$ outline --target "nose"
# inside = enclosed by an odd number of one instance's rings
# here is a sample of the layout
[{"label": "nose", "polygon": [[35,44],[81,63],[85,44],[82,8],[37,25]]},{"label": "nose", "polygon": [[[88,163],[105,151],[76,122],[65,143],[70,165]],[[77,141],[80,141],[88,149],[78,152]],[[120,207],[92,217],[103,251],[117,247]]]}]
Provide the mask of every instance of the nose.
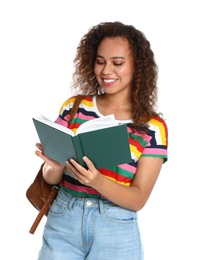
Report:
[{"label": "nose", "polygon": [[102,74],[106,75],[110,75],[112,72],[112,65],[108,63],[105,63],[105,64],[102,70]]}]

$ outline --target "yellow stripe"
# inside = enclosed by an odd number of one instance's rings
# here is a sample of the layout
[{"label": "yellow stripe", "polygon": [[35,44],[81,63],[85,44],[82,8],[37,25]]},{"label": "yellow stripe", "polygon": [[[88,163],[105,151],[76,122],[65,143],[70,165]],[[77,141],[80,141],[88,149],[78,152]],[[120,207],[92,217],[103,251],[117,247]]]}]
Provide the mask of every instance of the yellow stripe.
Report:
[{"label": "yellow stripe", "polygon": [[161,138],[162,145],[166,145],[166,135],[165,128],[161,122],[155,119],[151,119],[150,121],[150,125],[151,124],[159,128],[159,130]]},{"label": "yellow stripe", "polygon": [[83,104],[88,107],[94,106],[93,105],[92,101],[89,101],[85,99],[82,100],[82,104]]},{"label": "yellow stripe", "polygon": [[74,103],[75,99],[75,97],[72,97],[70,98],[63,103],[62,107],[66,107],[67,106],[72,102]]},{"label": "yellow stripe", "polygon": [[141,151],[140,153],[135,146],[131,145],[130,144],[130,149],[131,153],[133,153],[138,159],[141,155]]},{"label": "yellow stripe", "polygon": [[130,186],[130,183],[126,183],[117,181],[113,178],[109,177],[105,175],[104,175],[106,178],[115,182],[124,186]]},{"label": "yellow stripe", "polygon": [[[69,105],[70,103],[74,103],[75,101],[75,97],[72,97],[70,98],[64,102],[61,108],[61,112],[63,108],[64,107],[70,106]],[[93,105],[92,101],[89,101],[85,99],[81,100],[81,103],[85,106],[89,107],[93,106]]]},{"label": "yellow stripe", "polygon": [[74,103],[75,101],[75,97],[70,97],[72,98],[67,99],[62,105],[59,111],[60,114],[62,114],[64,108],[69,106],[70,103]]}]

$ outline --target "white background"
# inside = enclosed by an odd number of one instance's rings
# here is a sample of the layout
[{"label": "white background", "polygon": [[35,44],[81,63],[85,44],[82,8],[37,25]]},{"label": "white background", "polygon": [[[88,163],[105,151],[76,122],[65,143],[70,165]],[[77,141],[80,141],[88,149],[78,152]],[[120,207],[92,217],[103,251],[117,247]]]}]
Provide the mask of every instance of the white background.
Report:
[{"label": "white background", "polygon": [[200,259],[199,245],[200,241],[200,220],[199,201],[200,197],[199,170],[199,103],[199,74],[200,46],[199,27],[200,23],[198,1],[171,0],[165,1],[154,0],[148,1],[105,0],[98,1],[88,0],[82,1],[23,0],[13,1],[5,0],[0,2],[0,87],[1,139],[0,143],[1,151],[1,186],[0,190],[1,206],[0,234],[1,240],[1,259],[21,259],[36,260],[39,249],[41,245],[42,231],[45,219],[41,223],[34,235],[29,234],[29,229],[37,213],[27,200],[25,194],[27,188],[34,177],[42,161],[34,155],[36,141],[38,141],[31,117],[42,113],[54,120],[62,103],[71,94],[69,86],[72,80],[73,60],[78,42],[91,26],[104,21],[121,21],[128,24],[132,24],[145,33],[151,44],[159,67],[159,91],[160,109],[164,114],[169,130],[169,160],[164,166],[151,196],[144,209],[139,212],[139,219],[145,252],[145,260],[196,260]]}]

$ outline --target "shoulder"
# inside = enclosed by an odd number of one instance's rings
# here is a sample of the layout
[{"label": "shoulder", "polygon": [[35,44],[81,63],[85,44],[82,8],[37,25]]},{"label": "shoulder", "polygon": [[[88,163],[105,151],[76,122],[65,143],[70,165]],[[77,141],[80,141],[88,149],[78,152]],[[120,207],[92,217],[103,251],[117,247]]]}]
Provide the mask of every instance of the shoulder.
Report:
[{"label": "shoulder", "polygon": [[153,116],[149,122],[149,131],[154,133],[154,137],[157,139],[161,139],[160,140],[163,145],[167,145],[168,135],[168,128],[165,120],[159,116],[155,116],[154,118]]},{"label": "shoulder", "polygon": [[75,102],[76,99],[78,98],[82,99],[80,100],[80,104],[87,105],[85,106],[90,106],[93,100],[93,96],[85,95],[74,95],[70,97],[63,102],[61,107],[62,111],[63,109],[68,110],[70,110],[73,106]]},{"label": "shoulder", "polygon": [[153,116],[149,122],[149,126],[150,130],[152,128],[163,128],[163,130],[167,131],[167,125],[165,120],[159,116],[154,116],[154,118]]}]

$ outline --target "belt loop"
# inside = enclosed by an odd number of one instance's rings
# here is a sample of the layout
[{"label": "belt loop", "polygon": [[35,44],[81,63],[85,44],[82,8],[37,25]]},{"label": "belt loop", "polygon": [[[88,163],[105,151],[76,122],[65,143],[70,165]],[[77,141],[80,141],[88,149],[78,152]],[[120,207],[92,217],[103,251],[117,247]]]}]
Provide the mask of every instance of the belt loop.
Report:
[{"label": "belt loop", "polygon": [[104,205],[102,200],[100,198],[99,201],[99,208],[100,214],[104,214]]},{"label": "belt loop", "polygon": [[68,205],[68,209],[71,210],[74,202],[76,199],[76,197],[73,197],[70,201]]}]

